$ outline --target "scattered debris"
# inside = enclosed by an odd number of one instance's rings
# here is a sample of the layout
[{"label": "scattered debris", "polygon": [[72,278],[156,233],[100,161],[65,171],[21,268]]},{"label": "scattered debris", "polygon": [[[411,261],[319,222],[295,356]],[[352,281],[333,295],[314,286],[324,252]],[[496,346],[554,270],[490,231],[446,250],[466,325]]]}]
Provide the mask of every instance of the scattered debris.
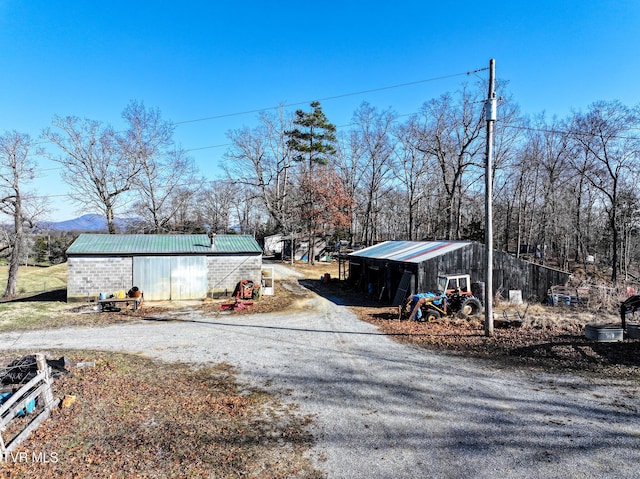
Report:
[{"label": "scattered debris", "polygon": [[548,304],[551,306],[588,306],[589,302],[589,288],[579,288],[560,285],[555,286],[551,286],[548,291]]},{"label": "scattered debris", "polygon": [[[11,392],[4,393],[2,403],[0,407],[0,454],[5,462],[8,454],[12,453],[44,420],[48,418],[53,408],[58,406],[59,400],[53,398],[52,387],[53,378],[51,373],[55,370],[59,374],[66,369],[67,360],[63,357],[56,361],[47,361],[43,354],[27,355],[15,361],[7,367],[2,379],[3,384],[16,384],[22,386],[13,388]],[[36,416],[25,424],[14,419],[30,414]]]},{"label": "scattered debris", "polygon": [[69,408],[76,400],[76,395],[66,394],[61,403],[60,407],[65,408]]},{"label": "scattered debris", "polygon": [[75,364],[75,367],[78,368],[88,368],[95,367],[95,362],[93,361],[85,361],[83,362],[79,362]]},{"label": "scattered debris", "polygon": [[[0,385],[13,385],[22,384],[29,381],[35,377],[38,372],[38,367],[35,355],[26,355],[21,358],[14,360],[5,367],[5,371],[0,372]],[[56,360],[46,360],[47,364],[51,367],[53,378],[58,377],[69,372],[67,368],[75,366],[73,362],[64,356]]]},{"label": "scattered debris", "polygon": [[494,312],[493,319],[495,328],[520,328],[524,322],[527,311],[529,307],[528,303],[523,314],[519,310],[511,311],[503,310],[501,317],[496,317],[496,314]]},{"label": "scattered debris", "polygon": [[253,301],[241,301],[240,299],[236,298],[236,300],[232,303],[224,303],[220,304],[221,310],[242,310],[249,306],[253,305]]}]

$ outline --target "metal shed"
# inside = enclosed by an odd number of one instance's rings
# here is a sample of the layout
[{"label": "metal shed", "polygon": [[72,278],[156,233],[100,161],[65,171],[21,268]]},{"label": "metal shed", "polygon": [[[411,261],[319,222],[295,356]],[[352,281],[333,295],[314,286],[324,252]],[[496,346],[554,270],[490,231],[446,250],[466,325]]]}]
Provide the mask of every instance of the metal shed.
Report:
[{"label": "metal shed", "polygon": [[253,237],[246,235],[216,235],[211,238],[207,235],[135,235],[81,234],[67,250],[68,264],[68,277],[67,300],[86,300],[102,293],[110,294],[125,291],[136,285],[144,294],[145,300],[169,300],[202,299],[211,294],[221,292],[231,293],[240,280],[247,279],[257,282],[261,280],[262,250]]},{"label": "metal shed", "polygon": [[[403,277],[411,277],[407,292],[434,291],[437,287],[437,278],[439,274],[469,274],[472,283],[482,285],[485,277],[485,247],[481,243],[462,241],[387,241],[349,254],[349,280],[360,289],[376,295],[387,302],[393,302]],[[494,251],[493,291],[521,290],[523,298],[527,300],[542,301],[546,299],[548,288],[553,285],[564,284],[569,280],[570,273],[524,261],[504,252]]]}]

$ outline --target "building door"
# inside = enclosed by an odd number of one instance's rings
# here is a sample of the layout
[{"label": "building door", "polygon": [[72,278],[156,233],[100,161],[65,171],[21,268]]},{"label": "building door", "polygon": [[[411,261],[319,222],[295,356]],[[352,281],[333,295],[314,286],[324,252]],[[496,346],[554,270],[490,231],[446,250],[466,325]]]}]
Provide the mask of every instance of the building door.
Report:
[{"label": "building door", "polygon": [[200,299],[205,298],[208,290],[206,256],[172,256],[170,257],[133,257],[133,283],[143,292],[145,300],[171,300]]}]

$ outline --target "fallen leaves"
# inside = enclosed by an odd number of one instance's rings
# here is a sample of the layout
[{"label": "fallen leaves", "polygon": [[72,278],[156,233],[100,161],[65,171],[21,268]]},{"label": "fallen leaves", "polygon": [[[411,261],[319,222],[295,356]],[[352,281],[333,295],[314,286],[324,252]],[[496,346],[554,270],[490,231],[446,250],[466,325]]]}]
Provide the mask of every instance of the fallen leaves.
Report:
[{"label": "fallen leaves", "polygon": [[[461,319],[453,317],[447,317],[435,322],[398,321],[396,308],[376,306],[355,306],[351,309],[363,320],[374,324],[397,341],[414,344],[433,350],[489,360],[499,367],[534,367],[550,372],[576,372],[600,375],[604,377],[635,378],[640,377],[640,340],[628,340],[614,343],[592,342],[584,337],[584,324],[590,320],[590,314],[576,310],[541,307],[532,309],[521,328],[495,328],[493,337],[486,337],[482,318]],[[614,314],[609,320],[617,321]]]},{"label": "fallen leaves", "polygon": [[88,357],[80,357],[74,352],[76,362],[88,359],[95,361],[95,368],[74,369],[73,374],[55,382],[54,391],[59,397],[72,390],[77,399],[72,407],[59,409],[20,447],[31,456],[31,452],[55,452],[58,462],[45,464],[29,461],[0,464],[0,477],[48,478],[59,477],[276,477],[319,477],[303,454],[311,446],[312,438],[305,428],[308,420],[262,391],[247,389],[236,382],[234,369],[226,365],[194,369],[184,365],[166,364],[134,356],[87,352]]}]

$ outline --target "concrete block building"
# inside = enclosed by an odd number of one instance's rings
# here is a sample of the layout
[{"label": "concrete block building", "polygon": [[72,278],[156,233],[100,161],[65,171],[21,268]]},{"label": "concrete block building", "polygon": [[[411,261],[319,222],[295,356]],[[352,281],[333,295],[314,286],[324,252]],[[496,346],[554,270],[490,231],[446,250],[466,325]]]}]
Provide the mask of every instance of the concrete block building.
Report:
[{"label": "concrete block building", "polygon": [[239,281],[245,279],[259,283],[261,279],[262,250],[253,237],[246,235],[218,235],[211,238],[207,235],[141,235],[81,234],[67,250],[68,264],[67,301],[84,301],[98,297],[100,293],[113,294],[137,286],[144,294],[145,300],[168,300],[201,299],[213,294],[226,292],[230,295]]}]

